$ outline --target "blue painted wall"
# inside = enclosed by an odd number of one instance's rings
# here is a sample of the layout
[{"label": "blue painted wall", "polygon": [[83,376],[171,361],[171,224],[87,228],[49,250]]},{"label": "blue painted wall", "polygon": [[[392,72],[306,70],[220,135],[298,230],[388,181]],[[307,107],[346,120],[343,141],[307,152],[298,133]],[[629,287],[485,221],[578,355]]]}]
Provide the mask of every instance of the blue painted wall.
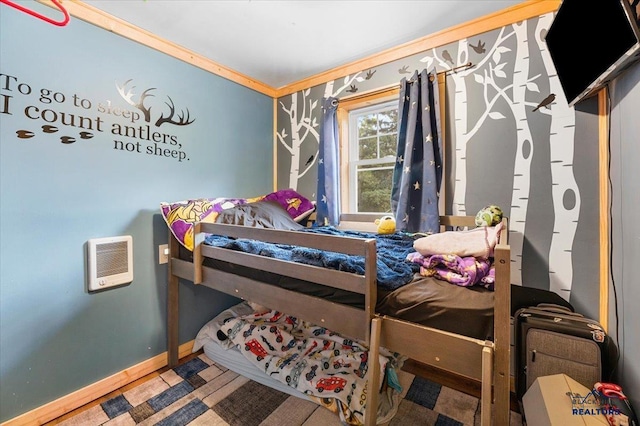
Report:
[{"label": "blue painted wall", "polygon": [[[158,245],[167,242],[167,230],[159,211],[159,202],[214,196],[250,197],[270,192],[273,187],[273,99],[74,18],[67,27],[55,27],[5,6],[0,7],[0,291],[0,421],[7,420],[166,351],[165,317],[167,265],[158,265]],[[128,234],[133,236],[135,280],[129,285],[91,294],[85,290],[85,246],[87,239]],[[193,339],[198,329],[214,314],[233,303],[233,299],[204,288],[182,285],[181,302],[183,314],[180,329],[181,343]],[[151,110],[151,121],[146,124],[139,109],[126,103],[115,87],[131,79],[136,101],[143,90],[155,87],[143,104]],[[155,124],[158,117],[169,114],[168,97],[174,102],[177,117],[181,111],[196,121],[187,125]],[[123,137],[112,132],[127,126],[135,133]],[[52,10],[33,2],[33,7],[46,15]],[[118,116],[108,112],[107,105],[118,109]],[[135,122],[133,112],[141,115]]]}]

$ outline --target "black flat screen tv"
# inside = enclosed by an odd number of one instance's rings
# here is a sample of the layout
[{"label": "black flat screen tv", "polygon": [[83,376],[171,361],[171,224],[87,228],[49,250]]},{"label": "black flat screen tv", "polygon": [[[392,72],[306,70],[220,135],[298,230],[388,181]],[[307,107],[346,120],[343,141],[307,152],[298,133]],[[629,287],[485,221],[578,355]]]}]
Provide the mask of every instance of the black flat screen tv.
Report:
[{"label": "black flat screen tv", "polygon": [[574,106],[577,102],[594,94],[630,66],[640,59],[640,34],[638,18],[638,0],[563,0],[546,35],[545,40],[569,106]]}]

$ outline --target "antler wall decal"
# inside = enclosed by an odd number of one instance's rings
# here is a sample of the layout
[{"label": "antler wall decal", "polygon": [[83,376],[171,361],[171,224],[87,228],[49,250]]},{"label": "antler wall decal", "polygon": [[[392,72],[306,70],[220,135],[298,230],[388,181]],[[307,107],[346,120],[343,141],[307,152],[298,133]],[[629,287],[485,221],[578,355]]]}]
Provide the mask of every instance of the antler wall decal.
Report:
[{"label": "antler wall decal", "polygon": [[136,103],[133,99],[135,86],[130,87],[132,88],[127,88],[127,86],[133,79],[128,80],[121,86],[116,83],[116,86],[119,93],[126,102],[143,112],[144,116],[146,122],[150,122],[151,118],[151,107],[144,107],[144,100],[148,97],[153,97],[154,95],[148,93],[151,91],[156,89],[154,88],[150,88],[146,90],[140,95],[140,99]]},{"label": "antler wall decal", "polygon": [[176,125],[181,126],[187,125],[193,123],[196,119],[190,119],[189,111],[187,107],[186,112],[186,118],[185,113],[182,109],[177,118],[177,122],[174,118],[175,114],[175,106],[171,98],[168,95],[169,102],[164,102],[170,109],[170,113],[166,118],[163,114],[155,123],[158,127],[164,123],[168,123]]},{"label": "antler wall decal", "polygon": [[[150,92],[157,89],[155,88],[150,88],[143,91],[139,97],[138,101],[134,100],[135,93],[134,92],[135,86],[127,87],[132,80],[133,79],[129,79],[123,85],[119,85],[116,81],[116,88],[123,99],[129,104],[137,108],[144,114],[144,118],[146,122],[151,122],[151,106],[148,107],[144,105],[144,102],[147,97],[152,97],[156,95],[150,94]],[[191,118],[187,107],[186,112],[182,109],[176,118],[176,113],[175,104],[169,95],[167,97],[169,101],[164,103],[169,107],[169,114],[167,117],[162,113],[155,123],[156,127],[166,123],[173,124],[179,126],[183,126],[188,125],[194,122],[196,118]]]}]

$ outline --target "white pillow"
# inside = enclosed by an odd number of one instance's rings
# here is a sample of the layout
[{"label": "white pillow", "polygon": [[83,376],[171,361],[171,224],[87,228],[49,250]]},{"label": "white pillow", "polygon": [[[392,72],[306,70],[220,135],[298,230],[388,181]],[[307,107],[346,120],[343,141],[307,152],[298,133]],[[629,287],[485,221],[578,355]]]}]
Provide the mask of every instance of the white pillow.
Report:
[{"label": "white pillow", "polygon": [[194,353],[201,349],[208,340],[213,340],[217,342],[224,348],[229,349],[233,347],[234,345],[229,339],[222,341],[218,338],[217,332],[222,329],[225,321],[227,319],[248,315],[257,312],[263,312],[268,309],[256,304],[244,301],[221,312],[203,326],[198,332],[194,342],[193,351]]},{"label": "white pillow", "polygon": [[414,249],[424,257],[436,254],[451,254],[463,257],[467,257],[471,256],[485,258],[492,257],[495,246],[497,244],[498,236],[504,224],[500,223],[494,227],[480,227],[465,231],[447,231],[430,235],[416,240],[413,245]]}]

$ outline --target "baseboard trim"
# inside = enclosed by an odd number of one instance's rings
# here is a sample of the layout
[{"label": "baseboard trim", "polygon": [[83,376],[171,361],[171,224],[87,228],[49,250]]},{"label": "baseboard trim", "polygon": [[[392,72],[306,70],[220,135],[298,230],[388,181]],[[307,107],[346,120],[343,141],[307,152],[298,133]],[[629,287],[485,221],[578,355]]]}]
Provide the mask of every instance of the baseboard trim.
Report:
[{"label": "baseboard trim", "polygon": [[[44,405],[9,420],[0,425],[4,426],[41,425],[59,417],[111,392],[160,369],[167,366],[167,351],[126,369]],[[179,359],[192,353],[193,340],[179,346]]]}]

